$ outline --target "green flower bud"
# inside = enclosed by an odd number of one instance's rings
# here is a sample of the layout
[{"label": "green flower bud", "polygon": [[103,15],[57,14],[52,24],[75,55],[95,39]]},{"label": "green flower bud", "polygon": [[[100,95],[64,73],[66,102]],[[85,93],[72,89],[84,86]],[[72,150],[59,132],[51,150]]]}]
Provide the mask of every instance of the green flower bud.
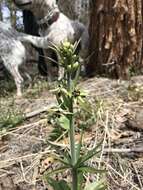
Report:
[{"label": "green flower bud", "polygon": [[71,64],[67,66],[67,70],[70,71],[74,71],[72,72],[76,71],[79,66],[79,64],[80,63],[76,62],[72,65]]},{"label": "green flower bud", "polygon": [[71,64],[67,66],[67,70],[70,71],[71,71],[72,67]]},{"label": "green flower bud", "polygon": [[66,48],[70,48],[70,44],[71,46],[70,42],[67,41],[63,43],[63,47]]},{"label": "green flower bud", "polygon": [[79,62],[75,62],[73,65],[74,70],[76,70],[79,66]]}]

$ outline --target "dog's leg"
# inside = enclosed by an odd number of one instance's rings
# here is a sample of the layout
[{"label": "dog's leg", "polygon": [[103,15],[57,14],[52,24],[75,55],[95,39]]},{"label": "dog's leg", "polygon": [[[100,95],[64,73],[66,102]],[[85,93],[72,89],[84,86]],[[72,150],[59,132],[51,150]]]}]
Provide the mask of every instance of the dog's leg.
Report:
[{"label": "dog's leg", "polygon": [[20,97],[22,96],[22,91],[23,79],[21,75],[20,74],[19,70],[19,66],[23,64],[25,62],[26,54],[25,48],[21,42],[17,41],[16,42],[15,48],[13,48],[11,57],[10,61],[11,59],[11,69],[10,71],[14,78],[17,89],[17,96]]},{"label": "dog's leg", "polygon": [[22,97],[22,89],[23,79],[19,72],[18,67],[17,65],[16,67],[15,67],[11,70],[10,71],[11,75],[15,78],[14,79],[16,85],[17,91],[17,97]]},{"label": "dog's leg", "polygon": [[52,59],[51,61],[52,57],[51,56],[52,54],[50,50],[51,49],[45,49],[44,52],[45,58],[47,65],[47,78],[48,82],[51,82],[52,80],[52,68],[50,67],[52,67],[51,63]]},{"label": "dog's leg", "polygon": [[32,79],[30,75],[26,72],[24,72],[24,74],[28,80],[28,89],[31,89],[32,87]]},{"label": "dog's leg", "polygon": [[48,82],[50,82],[54,80],[55,80],[56,76],[57,77],[59,65],[58,64],[58,57],[56,51],[55,51],[51,49],[47,49],[45,50],[44,51],[45,58],[47,65],[47,76]]},{"label": "dog's leg", "polygon": [[15,78],[15,80],[17,88],[17,97],[22,97],[22,90],[23,78]]},{"label": "dog's leg", "polygon": [[17,38],[19,40],[24,42],[28,42],[37,47],[40,48],[48,49],[51,45],[52,46],[51,40],[50,40],[48,36],[44,37],[40,37],[24,34],[23,34]]},{"label": "dog's leg", "polygon": [[82,35],[81,38],[80,45],[81,43],[81,48],[79,54],[80,58],[80,62],[82,63],[81,71],[83,75],[87,75],[87,67],[89,59],[89,37],[88,30],[85,29],[85,30]]},{"label": "dog's leg", "polygon": [[[4,65],[12,76],[15,82],[17,90],[17,96],[20,97],[22,96],[22,89],[21,91],[22,87],[23,79],[20,74],[18,68],[19,64],[20,63],[16,61],[16,58],[14,61],[13,56],[14,55],[8,56],[10,55],[4,55],[6,56],[2,56],[3,63]],[[23,62],[23,60],[21,57],[21,62]]]}]

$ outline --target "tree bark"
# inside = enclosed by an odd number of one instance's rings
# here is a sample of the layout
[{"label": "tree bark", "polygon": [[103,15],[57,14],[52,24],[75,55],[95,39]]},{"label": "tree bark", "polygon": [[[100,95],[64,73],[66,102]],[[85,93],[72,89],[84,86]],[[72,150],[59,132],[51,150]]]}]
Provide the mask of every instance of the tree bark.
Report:
[{"label": "tree bark", "polygon": [[140,69],[142,64],[143,42],[143,2],[140,0],[90,0],[90,24],[89,28],[90,38],[90,58],[89,62],[87,66],[87,73],[90,77],[95,74],[107,74],[112,77],[119,78],[127,79],[134,70]]}]

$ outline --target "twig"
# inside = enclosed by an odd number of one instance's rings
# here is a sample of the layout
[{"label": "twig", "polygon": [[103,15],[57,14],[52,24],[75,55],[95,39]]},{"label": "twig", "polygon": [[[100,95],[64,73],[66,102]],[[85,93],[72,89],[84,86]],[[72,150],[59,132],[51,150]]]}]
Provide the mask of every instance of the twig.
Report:
[{"label": "twig", "polygon": [[133,147],[135,148],[106,148],[105,147],[104,152],[113,153],[143,153],[143,147],[138,147],[140,148],[137,147]]},{"label": "twig", "polygon": [[[99,170],[101,166],[101,162],[103,158],[104,150],[106,142],[107,136],[109,136],[108,131],[108,127],[109,117],[108,112],[107,110],[106,119],[105,130],[104,139],[103,140],[101,153],[98,167]],[[97,177],[97,182],[99,180],[100,174],[98,174]]]},{"label": "twig", "polygon": [[47,121],[46,119],[42,119],[37,122],[32,123],[24,125],[19,127],[19,125],[17,128],[13,129],[12,130],[7,132],[0,136],[1,138],[7,135],[11,135],[12,134],[13,135],[15,133],[25,129],[27,130],[27,128],[35,127],[41,125],[39,124],[43,123]]},{"label": "twig", "polygon": [[141,180],[137,169],[134,163],[132,163],[132,165],[135,171],[139,184],[141,189],[143,189],[143,185]]},{"label": "twig", "polygon": [[127,179],[113,168],[111,165],[107,164],[108,169],[112,170],[112,171],[118,175],[118,176],[124,180],[133,187],[135,188],[133,189],[140,190],[137,186],[135,186],[132,182]]},{"label": "twig", "polygon": [[20,166],[22,174],[23,180],[26,181],[24,169],[23,164],[21,159],[20,161]]}]

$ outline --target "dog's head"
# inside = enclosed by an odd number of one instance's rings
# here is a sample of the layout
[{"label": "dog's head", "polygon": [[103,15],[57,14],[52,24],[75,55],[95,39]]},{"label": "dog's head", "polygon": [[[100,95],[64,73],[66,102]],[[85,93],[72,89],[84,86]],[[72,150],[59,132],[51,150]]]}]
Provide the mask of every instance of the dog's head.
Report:
[{"label": "dog's head", "polygon": [[52,11],[53,9],[53,8],[57,7],[57,0],[13,0],[16,6],[21,9],[24,10],[30,10],[34,8],[32,7],[37,7],[37,8],[41,6],[47,6],[45,7],[49,10],[47,11]]},{"label": "dog's head", "polygon": [[27,9],[31,9],[33,2],[33,0],[13,0],[16,6],[21,9],[23,10]]},{"label": "dog's head", "polygon": [[48,15],[52,15],[57,12],[59,12],[58,5],[57,6],[57,1],[55,0],[13,0],[16,6],[21,9],[23,10],[27,10],[31,11],[38,20],[43,18]]}]

